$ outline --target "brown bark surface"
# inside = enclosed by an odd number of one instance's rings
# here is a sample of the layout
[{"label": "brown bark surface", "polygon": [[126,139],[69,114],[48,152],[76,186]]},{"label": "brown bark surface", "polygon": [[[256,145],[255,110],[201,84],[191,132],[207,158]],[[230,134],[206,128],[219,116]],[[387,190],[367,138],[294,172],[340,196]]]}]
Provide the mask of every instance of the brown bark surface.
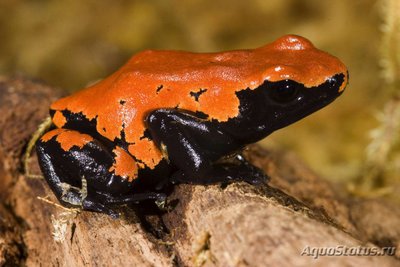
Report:
[{"label": "brown bark surface", "polygon": [[[30,266],[379,266],[400,266],[398,256],[321,256],[317,259],[300,254],[305,248],[346,246],[351,247],[372,247],[399,246],[400,234],[400,209],[381,200],[365,200],[350,198],[307,168],[300,160],[290,153],[266,151],[254,145],[246,151],[246,156],[256,165],[264,169],[272,179],[269,184],[256,187],[245,183],[235,183],[225,186],[204,186],[177,185],[168,198],[168,212],[158,212],[143,205],[121,208],[122,215],[120,219],[112,219],[106,215],[89,212],[74,213],[52,204],[57,202],[43,180],[26,178],[22,172],[22,155],[30,136],[40,122],[46,117],[49,104],[57,96],[54,89],[38,82],[16,77],[12,78],[0,77],[0,181],[0,265],[11,266],[25,265]],[[39,172],[34,154],[30,165],[34,173]]]}]

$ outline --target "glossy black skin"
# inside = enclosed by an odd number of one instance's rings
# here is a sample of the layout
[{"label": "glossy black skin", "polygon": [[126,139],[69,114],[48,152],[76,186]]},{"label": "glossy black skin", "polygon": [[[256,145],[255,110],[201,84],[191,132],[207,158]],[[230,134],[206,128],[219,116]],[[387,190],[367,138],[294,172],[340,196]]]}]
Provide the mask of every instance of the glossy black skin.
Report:
[{"label": "glossy black skin", "polygon": [[[94,137],[95,141],[88,143],[81,149],[75,146],[68,151],[64,151],[54,137],[48,142],[38,141],[36,146],[41,169],[48,183],[61,203],[68,206],[80,206],[84,209],[107,213],[113,216],[117,216],[110,206],[114,204],[130,203],[148,199],[165,200],[165,193],[155,193],[169,183],[177,183],[210,184],[220,182],[227,182],[244,180],[253,184],[263,183],[268,179],[261,170],[246,162],[240,154],[236,155],[237,163],[221,163],[220,158],[236,153],[249,144],[261,140],[276,130],[286,126],[306,116],[327,105],[340,95],[338,91],[344,80],[344,74],[337,74],[319,86],[306,89],[302,84],[289,80],[274,82],[265,81],[261,86],[255,89],[245,89],[236,93],[240,101],[239,115],[225,122],[214,120],[207,120],[207,114],[195,113],[175,108],[150,111],[146,119],[147,129],[143,138],[153,139],[167,157],[159,163],[154,170],[140,169],[138,178],[131,183],[109,171],[114,161],[112,150],[116,145],[126,149],[128,145],[125,141],[123,131],[121,134],[122,138],[112,142],[100,136],[95,130],[96,120],[88,121],[83,115],[63,111],[67,118],[66,128],[89,134]],[[82,196],[82,176],[87,180],[87,196]],[[65,183],[73,186],[66,190]],[[203,97],[199,93],[198,98]]]}]

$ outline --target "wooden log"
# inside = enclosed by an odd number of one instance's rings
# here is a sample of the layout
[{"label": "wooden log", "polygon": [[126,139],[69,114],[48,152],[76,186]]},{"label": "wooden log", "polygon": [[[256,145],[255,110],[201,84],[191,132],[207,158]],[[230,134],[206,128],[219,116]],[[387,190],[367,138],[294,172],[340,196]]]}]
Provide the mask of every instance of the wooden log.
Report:
[{"label": "wooden log", "polygon": [[[256,187],[242,182],[225,185],[198,186],[186,185],[176,185],[168,198],[168,211],[159,211],[149,204],[121,207],[121,219],[113,219],[106,215],[90,212],[77,212],[60,207],[46,183],[40,179],[28,179],[23,175],[21,159],[30,136],[40,122],[46,117],[49,103],[58,96],[57,91],[41,83],[19,77],[0,77],[0,192],[0,265],[55,266],[378,266],[400,266],[398,256],[321,256],[317,258],[301,254],[314,252],[313,248],[334,247],[370,247],[399,246],[400,235],[399,231],[400,211],[395,205],[390,207],[382,200],[366,201],[348,197],[307,168],[298,158],[289,153],[267,151],[255,145],[246,151],[246,157],[269,174],[271,180],[269,184]],[[33,154],[30,166],[33,172],[40,172]],[[373,214],[370,213],[369,207],[373,207]]]}]

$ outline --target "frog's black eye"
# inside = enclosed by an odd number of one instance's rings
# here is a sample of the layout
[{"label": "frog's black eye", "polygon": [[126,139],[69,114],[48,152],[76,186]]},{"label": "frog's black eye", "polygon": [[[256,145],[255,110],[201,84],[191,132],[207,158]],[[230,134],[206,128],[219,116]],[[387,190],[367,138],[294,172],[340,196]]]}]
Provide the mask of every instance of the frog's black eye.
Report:
[{"label": "frog's black eye", "polygon": [[295,82],[290,80],[286,80],[284,81],[278,82],[273,84],[270,89],[271,97],[273,100],[279,103],[287,103],[293,101],[298,95],[300,85]]}]

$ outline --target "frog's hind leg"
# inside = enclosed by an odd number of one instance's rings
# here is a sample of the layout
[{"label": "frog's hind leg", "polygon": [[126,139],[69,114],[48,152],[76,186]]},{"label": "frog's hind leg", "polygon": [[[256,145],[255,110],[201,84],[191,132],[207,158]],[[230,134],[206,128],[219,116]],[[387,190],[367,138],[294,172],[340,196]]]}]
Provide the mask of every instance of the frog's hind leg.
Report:
[{"label": "frog's hind leg", "polygon": [[[55,129],[45,134],[36,144],[40,167],[48,184],[60,202],[66,206],[81,207],[86,210],[90,210],[109,214],[115,217],[116,213],[107,207],[109,200],[113,199],[113,195],[122,195],[129,194],[132,190],[133,184],[131,179],[124,179],[115,174],[115,170],[113,168],[117,159],[115,148],[104,144],[94,139],[90,135],[80,133],[76,131],[64,129]],[[132,177],[135,171],[133,167],[132,172]]]}]

